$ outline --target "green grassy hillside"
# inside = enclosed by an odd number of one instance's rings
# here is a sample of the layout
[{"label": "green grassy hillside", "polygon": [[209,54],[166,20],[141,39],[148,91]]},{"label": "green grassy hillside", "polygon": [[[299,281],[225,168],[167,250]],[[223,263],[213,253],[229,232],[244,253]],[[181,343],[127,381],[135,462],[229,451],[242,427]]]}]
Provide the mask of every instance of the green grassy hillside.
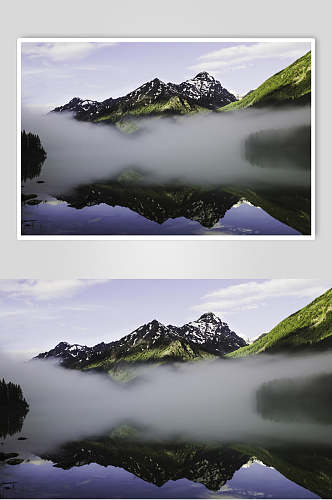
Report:
[{"label": "green grassy hillside", "polygon": [[218,111],[233,111],[253,107],[263,106],[297,101],[309,102],[311,93],[311,50],[309,52],[289,66],[268,79],[255,90],[249,93],[240,100],[229,104],[223,107],[218,109]]},{"label": "green grassy hillside", "polygon": [[210,112],[209,110],[200,106],[195,104],[190,104],[186,99],[174,96],[166,100],[163,100],[152,103],[148,101],[142,101],[135,107],[126,110],[120,104],[117,109],[108,114],[98,117],[95,121],[96,123],[101,122],[112,123],[125,122],[119,125],[121,129],[127,126],[127,122],[134,118],[141,118],[155,116],[181,115],[202,112]]},{"label": "green grassy hillside", "polygon": [[163,340],[151,346],[143,340],[138,342],[131,348],[122,353],[121,350],[111,353],[109,357],[105,358],[100,361],[83,366],[84,371],[94,370],[99,371],[106,372],[115,379],[123,381],[131,380],[137,376],[137,368],[148,365],[160,365],[168,363],[195,361],[200,361],[206,359],[216,359],[217,357],[186,341],[174,339],[173,341]]},{"label": "green grassy hillside", "polygon": [[314,350],[332,347],[332,288],[299,311],[293,314],[281,322],[266,335],[258,339],[250,345],[239,349],[227,355],[227,357],[243,357],[266,352],[272,353],[283,352],[290,352],[306,350]]}]

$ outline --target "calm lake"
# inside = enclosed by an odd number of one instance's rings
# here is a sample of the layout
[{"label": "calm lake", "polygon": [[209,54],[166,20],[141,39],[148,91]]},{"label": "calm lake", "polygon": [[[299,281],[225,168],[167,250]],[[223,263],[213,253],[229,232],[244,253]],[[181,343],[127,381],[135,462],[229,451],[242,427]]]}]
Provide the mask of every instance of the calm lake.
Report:
[{"label": "calm lake", "polygon": [[288,111],[259,111],[230,116],[191,117],[185,120],[151,119],[140,123],[141,130],[133,134],[120,133],[115,127],[78,122],[67,116],[23,116],[23,125],[27,131],[37,133],[47,154],[46,160],[34,166],[29,160],[22,167],[22,235],[292,235],[311,234],[310,218],[311,206],[310,194],[311,172],[310,139],[310,108],[303,109]]},{"label": "calm lake", "polygon": [[287,498],[332,498],[331,380],[330,355],[294,359],[277,357],[254,362],[233,361],[199,365],[195,363],[174,370],[166,368],[144,372],[144,377],[127,384],[111,382],[109,376],[87,374],[55,367],[44,361],[22,366],[26,374],[25,385],[30,407],[25,419],[13,417],[0,420],[0,493],[2,498]]}]

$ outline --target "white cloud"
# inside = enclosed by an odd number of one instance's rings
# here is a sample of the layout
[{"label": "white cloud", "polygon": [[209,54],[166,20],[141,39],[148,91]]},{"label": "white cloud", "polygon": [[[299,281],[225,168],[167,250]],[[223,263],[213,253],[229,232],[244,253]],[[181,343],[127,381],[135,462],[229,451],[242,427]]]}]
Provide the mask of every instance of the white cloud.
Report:
[{"label": "white cloud", "polygon": [[1,310],[0,313],[0,317],[1,319],[11,317],[16,317],[19,315],[25,314],[29,311],[27,310],[17,310],[13,311],[11,310],[9,311],[5,310]]},{"label": "white cloud", "polygon": [[199,57],[199,62],[189,68],[196,71],[232,71],[246,68],[250,64],[258,60],[279,58],[284,59],[291,59],[295,60],[303,55],[310,50],[310,44],[302,42],[262,42],[251,44],[238,44],[234,46],[224,48],[204,54]]},{"label": "white cloud", "polygon": [[90,71],[94,72],[99,71],[103,72],[109,70],[115,70],[119,68],[115,66],[108,64],[82,64],[80,65],[74,66],[73,69],[81,71]]},{"label": "white cloud", "polygon": [[0,294],[5,294],[6,297],[18,299],[47,300],[69,296],[72,296],[82,289],[87,287],[104,283],[108,280],[77,279],[71,280],[34,280],[29,279],[25,280],[0,280]]},{"label": "white cloud", "polygon": [[[96,311],[97,309],[101,309],[104,307],[100,305],[98,306],[94,304],[81,304],[78,306],[75,305],[71,306],[72,305],[67,306],[63,306],[60,308],[62,311],[79,312],[87,312]],[[93,284],[98,284],[100,280]]]},{"label": "white cloud", "polygon": [[268,300],[276,298],[297,297],[307,298],[310,300],[315,298],[330,288],[332,283],[309,279],[274,279],[260,282],[253,281],[216,290],[203,297],[203,302],[193,307],[194,310],[203,311],[209,310],[220,313],[231,313],[246,310],[256,309],[261,306],[267,303]]},{"label": "white cloud", "polygon": [[113,46],[117,44],[111,42],[107,43],[89,42],[59,42],[49,43],[45,42],[41,43],[23,42],[22,45],[22,54],[32,59],[35,58],[45,58],[54,62],[59,62],[83,59],[98,49],[107,46]]},{"label": "white cloud", "polygon": [[49,314],[42,311],[38,308],[32,307],[32,304],[29,304],[29,307],[24,309],[19,309],[15,308],[14,310],[6,310],[4,309],[0,310],[0,318],[1,320],[10,318],[17,319],[19,323],[25,321],[24,316],[28,316],[30,323],[32,320],[43,321],[48,321],[56,319],[59,317],[55,314]]}]

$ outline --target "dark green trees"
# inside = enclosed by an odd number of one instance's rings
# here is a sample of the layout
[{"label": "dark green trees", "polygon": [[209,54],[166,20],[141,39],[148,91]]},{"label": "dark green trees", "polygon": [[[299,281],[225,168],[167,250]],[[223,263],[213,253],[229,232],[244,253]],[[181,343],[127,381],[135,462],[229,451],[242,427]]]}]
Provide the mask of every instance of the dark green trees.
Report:
[{"label": "dark green trees", "polygon": [[22,390],[20,386],[11,382],[6,383],[3,378],[0,382],[0,408],[4,406],[9,407],[19,407],[23,408],[28,409],[29,406],[25,399],[24,399]]},{"label": "dark green trees", "polygon": [[31,179],[40,175],[41,169],[47,155],[44,149],[41,144],[39,136],[35,134],[29,132],[28,134],[24,129],[21,133],[21,177],[24,182],[28,179]]},{"label": "dark green trees", "polygon": [[328,424],[332,424],[332,373],[325,373],[327,374],[305,377],[285,378],[264,383],[258,390],[256,394],[257,410],[264,418],[275,421],[294,422],[302,422]]},{"label": "dark green trees", "polygon": [[21,431],[25,417],[29,410],[29,406],[23,395],[22,390],[20,386],[11,382],[6,383],[3,378],[0,382],[0,438],[4,438],[8,435],[12,435]]}]

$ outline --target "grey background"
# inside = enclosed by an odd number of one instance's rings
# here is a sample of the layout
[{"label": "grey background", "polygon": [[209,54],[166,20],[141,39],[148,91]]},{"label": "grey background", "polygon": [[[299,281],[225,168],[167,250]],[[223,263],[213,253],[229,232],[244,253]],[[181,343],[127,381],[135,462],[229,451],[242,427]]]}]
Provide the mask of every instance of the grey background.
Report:
[{"label": "grey background", "polygon": [[[114,278],[235,278],[330,277],[331,245],[330,199],[332,172],[330,156],[331,128],[330,111],[332,70],[331,59],[331,11],[326,0],[280,0],[276,3],[268,0],[205,1],[147,0],[89,0],[28,0],[13,0],[2,3],[1,52],[1,149],[2,192],[0,198],[2,219],[1,242],[0,278],[71,278],[75,277]],[[316,133],[317,137],[316,234],[316,241],[88,241],[18,241],[16,237],[16,38],[21,37],[137,37],[141,36],[214,37],[240,36],[265,37],[316,37],[317,81]]]}]

